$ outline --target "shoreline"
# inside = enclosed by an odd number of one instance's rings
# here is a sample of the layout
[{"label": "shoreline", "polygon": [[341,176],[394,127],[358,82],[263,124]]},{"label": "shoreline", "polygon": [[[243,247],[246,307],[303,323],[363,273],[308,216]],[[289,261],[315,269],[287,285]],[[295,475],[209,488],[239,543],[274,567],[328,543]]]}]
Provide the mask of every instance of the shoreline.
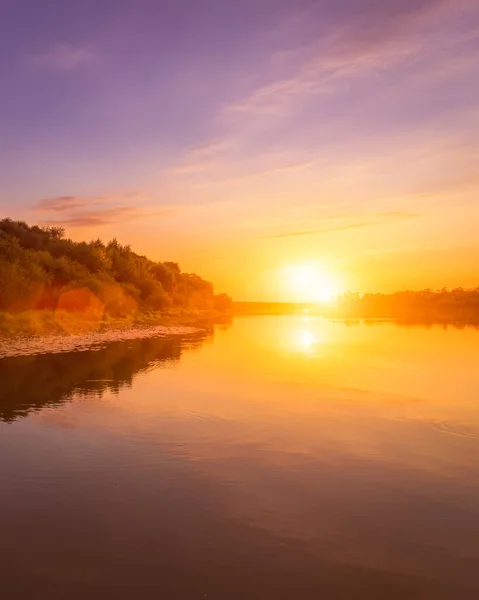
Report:
[{"label": "shoreline", "polygon": [[117,331],[153,327],[160,327],[175,330],[181,327],[200,330],[215,322],[221,323],[231,318],[229,314],[222,313],[215,311],[191,311],[183,310],[163,312],[139,312],[127,317],[116,318],[106,317],[99,318],[84,314],[64,311],[36,310],[24,311],[26,312],[14,313],[0,312],[0,339],[7,339],[41,337],[68,337],[89,334],[101,334],[112,330]]},{"label": "shoreline", "polygon": [[158,311],[138,312],[127,317],[115,318],[106,316],[94,318],[90,315],[76,312],[41,310],[33,310],[16,313],[0,312],[0,342],[2,346],[10,341],[28,340],[32,338],[59,337],[65,338],[83,335],[104,334],[112,331],[119,332],[142,329],[163,328],[166,336],[170,330],[173,336],[182,328],[188,332],[193,331],[210,330],[213,325],[231,325],[233,320],[238,318],[292,316],[307,318],[317,318],[354,324],[364,323],[369,324],[393,323],[400,326],[411,326],[469,328],[479,328],[479,315],[474,319],[448,315],[437,315],[427,318],[419,316],[406,318],[397,316],[385,317],[370,317],[334,314],[322,314],[311,312],[252,312],[248,313],[237,311],[225,312],[176,309],[162,312]]},{"label": "shoreline", "polygon": [[150,338],[190,337],[200,334],[207,334],[207,330],[198,327],[184,326],[172,326],[157,325],[153,326],[133,326],[122,328],[109,328],[103,331],[94,331],[65,335],[54,334],[34,336],[0,337],[0,359],[23,357],[44,354],[54,354],[74,352],[95,351],[101,350],[108,344]]}]

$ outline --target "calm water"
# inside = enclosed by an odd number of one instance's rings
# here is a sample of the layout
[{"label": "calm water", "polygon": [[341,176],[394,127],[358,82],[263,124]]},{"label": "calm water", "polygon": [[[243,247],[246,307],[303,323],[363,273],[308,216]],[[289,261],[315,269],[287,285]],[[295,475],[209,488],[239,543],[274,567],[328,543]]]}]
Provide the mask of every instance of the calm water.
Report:
[{"label": "calm water", "polygon": [[402,599],[474,599],[479,597],[479,331],[473,329],[403,328],[390,323],[349,324],[299,317],[256,317],[237,319],[231,327],[185,338],[132,340],[108,344],[102,350],[1,359],[0,366],[0,583],[4,599],[211,599],[225,600]]}]

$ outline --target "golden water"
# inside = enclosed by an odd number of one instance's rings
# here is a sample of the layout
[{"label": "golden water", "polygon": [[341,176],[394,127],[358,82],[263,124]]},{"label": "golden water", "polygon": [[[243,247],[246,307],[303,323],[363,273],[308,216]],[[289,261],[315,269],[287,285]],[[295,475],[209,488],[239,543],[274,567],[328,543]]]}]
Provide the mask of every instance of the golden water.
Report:
[{"label": "golden water", "polygon": [[101,349],[13,357],[0,359],[0,575],[5,598],[116,598],[307,600],[318,599],[466,599],[479,597],[479,331],[473,328],[401,327],[392,323],[335,322],[306,316],[241,318],[207,333],[143,339],[108,340]]}]

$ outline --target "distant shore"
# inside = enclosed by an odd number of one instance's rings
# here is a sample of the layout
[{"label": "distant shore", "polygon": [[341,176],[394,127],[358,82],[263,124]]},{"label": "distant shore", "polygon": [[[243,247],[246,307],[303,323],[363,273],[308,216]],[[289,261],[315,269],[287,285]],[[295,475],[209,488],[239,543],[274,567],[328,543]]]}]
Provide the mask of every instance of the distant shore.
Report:
[{"label": "distant shore", "polygon": [[[314,317],[352,321],[364,321],[369,322],[392,321],[405,325],[453,325],[458,327],[465,326],[479,326],[479,290],[459,291],[454,290],[449,292],[427,292],[399,293],[391,295],[366,295],[361,297],[356,295],[344,295],[335,302],[321,303],[233,302],[232,312],[235,317],[262,316],[300,315],[304,317]],[[462,296],[458,302],[456,296]],[[401,301],[393,303],[399,297]],[[405,302],[404,298],[410,301]]]},{"label": "distant shore", "polygon": [[369,315],[350,313],[310,304],[245,302],[235,302],[230,311],[173,309],[166,311],[139,311],[127,317],[95,316],[91,314],[61,310],[31,310],[20,312],[0,312],[0,338],[43,336],[69,336],[151,327],[163,327],[175,333],[181,328],[209,329],[214,324],[229,325],[234,318],[261,316],[299,316],[313,318],[322,318],[352,322],[379,322],[392,321],[402,325],[420,325],[429,326],[436,325],[462,327],[470,326],[479,327],[479,312],[473,311],[465,313],[449,311],[442,312],[395,314]]}]

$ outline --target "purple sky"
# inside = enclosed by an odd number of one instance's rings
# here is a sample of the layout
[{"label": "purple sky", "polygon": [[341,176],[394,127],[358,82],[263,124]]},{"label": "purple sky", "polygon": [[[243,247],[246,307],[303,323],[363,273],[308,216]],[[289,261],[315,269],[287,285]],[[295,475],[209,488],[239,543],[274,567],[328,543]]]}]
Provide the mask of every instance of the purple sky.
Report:
[{"label": "purple sky", "polygon": [[0,0],[0,204],[3,215],[41,223],[61,222],[74,238],[117,237],[152,257],[179,260],[187,269],[200,271],[237,296],[268,296],[268,274],[289,262],[320,261],[342,276],[346,287],[357,289],[479,284],[469,258],[478,254],[476,225],[479,215],[479,2],[474,0],[95,0]]}]

